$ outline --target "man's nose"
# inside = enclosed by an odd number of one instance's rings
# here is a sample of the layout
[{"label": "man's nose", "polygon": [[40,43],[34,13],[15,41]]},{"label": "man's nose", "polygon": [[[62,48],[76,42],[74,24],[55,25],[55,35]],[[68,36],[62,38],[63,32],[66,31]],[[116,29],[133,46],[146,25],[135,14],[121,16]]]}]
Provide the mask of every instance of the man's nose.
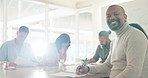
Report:
[{"label": "man's nose", "polygon": [[113,15],[111,15],[110,19],[114,19],[117,18]]}]

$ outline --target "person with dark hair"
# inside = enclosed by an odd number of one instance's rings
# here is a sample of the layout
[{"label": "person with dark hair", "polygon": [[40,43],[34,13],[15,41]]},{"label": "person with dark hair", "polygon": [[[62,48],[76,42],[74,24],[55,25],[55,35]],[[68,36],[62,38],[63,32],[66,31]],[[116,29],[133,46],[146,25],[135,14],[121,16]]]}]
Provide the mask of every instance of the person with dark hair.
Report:
[{"label": "person with dark hair", "polygon": [[90,59],[89,58],[88,63],[96,63],[99,59],[100,57],[101,59],[100,63],[104,63],[108,56],[110,49],[110,44],[111,40],[109,38],[109,34],[111,34],[111,32],[109,31],[100,31],[98,35],[98,40],[99,38],[100,45],[98,45],[94,56],[92,56],[94,57]]},{"label": "person with dark hair", "polygon": [[47,51],[47,55],[46,53],[43,59],[43,62],[41,62],[41,65],[45,66],[43,65],[48,66],[59,66],[59,63],[61,59],[64,63],[66,60],[67,50],[69,47],[71,42],[70,37],[68,34],[64,33],[62,34],[58,37],[54,43],[50,43]]},{"label": "person with dark hair", "polygon": [[148,37],[145,31],[144,30],[140,25],[135,23],[130,23],[132,24],[128,24],[131,26],[138,29],[142,32],[143,32],[147,39],[148,39]]},{"label": "person with dark hair", "polygon": [[21,26],[17,32],[16,35],[17,33],[17,37],[12,40],[4,42],[2,45],[0,49],[0,61],[4,61],[9,62],[9,65],[7,66],[15,66],[13,67],[20,66],[33,66],[37,64],[32,61],[35,61],[35,57],[33,53],[33,51],[31,47],[28,43],[24,42],[29,33],[29,31],[28,27],[24,26]]},{"label": "person with dark hair", "polygon": [[76,73],[79,74],[84,74],[88,73],[93,74],[95,73],[110,74],[109,77],[112,78],[147,78],[148,76],[148,41],[144,34],[142,33],[138,30],[130,26],[127,22],[127,16],[123,8],[124,7],[122,7],[118,5],[112,5],[107,9],[106,14],[107,23],[109,28],[116,33],[117,37],[117,39],[111,43],[110,53],[108,57],[104,63],[93,66],[78,66],[76,70]]}]

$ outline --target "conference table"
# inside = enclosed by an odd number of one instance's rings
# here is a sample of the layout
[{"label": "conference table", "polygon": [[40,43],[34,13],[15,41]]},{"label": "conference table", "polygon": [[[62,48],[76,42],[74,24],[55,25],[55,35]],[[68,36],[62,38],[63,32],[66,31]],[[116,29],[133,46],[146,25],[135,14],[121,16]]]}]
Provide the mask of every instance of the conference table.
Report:
[{"label": "conference table", "polygon": [[0,78],[100,78],[108,76],[108,74],[90,74],[80,75],[76,75],[75,70],[77,66],[73,65],[75,66],[66,66],[66,70],[62,71],[59,70],[59,67],[18,67],[15,69],[7,69],[9,70],[4,69],[0,69]]}]

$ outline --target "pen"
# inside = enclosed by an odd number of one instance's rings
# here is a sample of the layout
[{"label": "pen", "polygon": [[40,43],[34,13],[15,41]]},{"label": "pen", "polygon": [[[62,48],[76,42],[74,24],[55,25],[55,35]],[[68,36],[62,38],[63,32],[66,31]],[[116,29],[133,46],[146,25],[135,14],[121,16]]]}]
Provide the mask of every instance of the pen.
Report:
[{"label": "pen", "polygon": [[86,66],[87,66],[88,61],[87,58],[84,60],[82,60],[82,66],[81,64],[80,69]]}]

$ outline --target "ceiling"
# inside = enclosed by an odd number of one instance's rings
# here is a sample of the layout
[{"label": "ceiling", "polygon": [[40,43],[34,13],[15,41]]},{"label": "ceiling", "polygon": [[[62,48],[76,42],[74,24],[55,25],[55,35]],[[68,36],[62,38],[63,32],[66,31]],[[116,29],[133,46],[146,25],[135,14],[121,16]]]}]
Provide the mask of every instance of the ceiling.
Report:
[{"label": "ceiling", "polygon": [[[94,2],[99,1],[100,2],[104,0],[31,0],[34,1],[45,3],[50,5],[54,5],[66,7],[76,9],[88,6]],[[87,4],[85,5],[80,5],[82,4]]]},{"label": "ceiling", "polygon": [[133,1],[131,0],[29,0],[27,1],[38,2],[43,3],[51,5],[59,6],[69,8],[78,9],[91,6],[91,5],[96,4],[102,5],[106,4],[104,5],[109,4],[115,4],[129,1]]},{"label": "ceiling", "polygon": [[[27,21],[25,20],[30,20],[34,21],[38,20],[39,17],[46,18],[44,17],[45,15],[45,11],[50,11],[50,14],[49,14],[52,18],[52,16],[55,17],[67,15],[71,15],[76,13],[75,12],[79,9],[81,9],[92,6],[92,5],[97,3],[102,4],[108,3],[110,2],[114,2],[118,3],[121,2],[121,1],[120,0],[0,0],[0,22],[2,22],[3,18],[3,3],[6,1],[7,7],[7,21],[10,22],[20,22],[17,20]],[[123,3],[123,1],[130,1],[128,0],[122,0]]]}]

